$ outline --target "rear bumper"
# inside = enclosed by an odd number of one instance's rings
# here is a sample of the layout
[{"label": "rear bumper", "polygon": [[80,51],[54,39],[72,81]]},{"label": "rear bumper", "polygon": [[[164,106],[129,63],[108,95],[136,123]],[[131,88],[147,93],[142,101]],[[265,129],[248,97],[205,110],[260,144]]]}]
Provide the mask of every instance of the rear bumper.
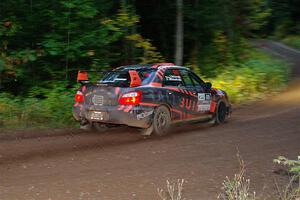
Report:
[{"label": "rear bumper", "polygon": [[[73,108],[73,115],[76,120],[79,121],[97,122],[107,124],[112,124],[132,126],[132,127],[147,128],[151,125],[152,121],[153,112],[155,107],[135,105],[137,106],[103,106],[99,107],[86,105],[82,104],[75,104]],[[103,112],[108,115],[103,120],[99,120],[91,119],[91,112],[95,112],[93,111]]]}]

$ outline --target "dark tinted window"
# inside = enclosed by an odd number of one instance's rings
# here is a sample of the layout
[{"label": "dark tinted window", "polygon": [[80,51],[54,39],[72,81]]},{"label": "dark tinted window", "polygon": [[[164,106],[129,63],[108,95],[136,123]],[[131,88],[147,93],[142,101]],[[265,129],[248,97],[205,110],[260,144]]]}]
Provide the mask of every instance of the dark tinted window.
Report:
[{"label": "dark tinted window", "polygon": [[164,83],[164,86],[182,86],[183,84],[182,79],[180,75],[179,70],[175,69],[169,69],[167,70],[166,70],[163,83]]},{"label": "dark tinted window", "polygon": [[190,76],[190,72],[186,70],[180,70],[180,73],[183,80],[185,86],[188,87],[193,87],[194,85],[192,80]]},{"label": "dark tinted window", "polygon": [[[119,70],[106,73],[103,78],[99,81],[100,83],[107,84],[115,86],[125,87],[129,87],[130,83],[130,80],[129,69],[122,69],[124,70]],[[149,83],[154,75],[156,70],[154,69],[148,69],[144,68],[146,69],[138,69],[136,70],[138,73],[142,81],[142,85],[145,85]]]},{"label": "dark tinted window", "polygon": [[191,72],[190,71],[190,76],[195,86],[203,86],[204,85],[204,81],[200,79],[197,75]]}]

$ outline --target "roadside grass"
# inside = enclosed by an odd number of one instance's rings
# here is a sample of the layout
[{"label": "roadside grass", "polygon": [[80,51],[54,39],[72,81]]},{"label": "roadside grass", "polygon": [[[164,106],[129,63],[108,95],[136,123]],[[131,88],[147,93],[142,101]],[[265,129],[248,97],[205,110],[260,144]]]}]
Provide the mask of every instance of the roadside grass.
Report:
[{"label": "roadside grass", "polygon": [[[47,128],[57,128],[74,127],[75,125],[74,121],[72,118],[72,110],[74,95],[75,90],[66,89],[64,86],[64,83],[58,83],[51,88],[45,89],[41,91],[32,90],[27,97],[21,97],[15,96],[5,93],[0,94],[0,129],[21,129],[36,128],[40,129]],[[37,98],[36,95],[41,95],[42,93],[42,97]]]},{"label": "roadside grass", "polygon": [[[235,174],[233,178],[226,177],[222,184],[221,191],[216,199],[227,200],[248,200],[265,199],[264,197],[256,198],[256,192],[250,192],[250,179],[245,178],[246,166],[244,162],[239,153],[237,153],[237,157],[239,164],[239,171]],[[278,200],[300,200],[300,156],[298,156],[296,160],[290,160],[283,156],[279,156],[278,158],[273,160],[275,164],[276,163],[282,165],[286,167],[287,174],[290,178],[286,185],[279,187],[277,183],[275,183],[277,188],[277,195],[271,199]],[[159,198],[162,200],[181,200],[185,199],[183,191],[183,187],[184,179],[178,179],[177,182],[173,183],[167,180],[167,191],[159,188],[157,189]]]},{"label": "roadside grass", "polygon": [[282,188],[280,188],[276,183],[278,195],[280,200],[300,200],[300,156],[297,157],[297,159],[293,160],[287,158],[283,156],[279,156],[278,158],[273,160],[273,162],[286,167],[287,175],[289,175],[290,179],[287,185]]},{"label": "roadside grass", "polygon": [[236,104],[247,103],[247,102],[263,98],[279,91],[286,85],[289,78],[290,68],[287,63],[280,59],[274,58],[274,57],[263,52],[258,50],[248,51],[248,58],[238,65],[241,67],[235,67],[235,66],[227,68],[225,71],[216,77],[210,80],[214,87],[221,89],[226,91],[232,104]]},{"label": "roadside grass", "polygon": [[184,200],[183,193],[183,189],[184,179],[178,179],[176,183],[172,182],[171,183],[168,179],[166,182],[167,182],[167,188],[166,190],[159,188],[157,189],[158,195],[161,200]]},{"label": "roadside grass", "polygon": [[218,199],[227,200],[253,200],[257,199],[256,197],[256,193],[254,192],[250,192],[250,179],[245,178],[245,172],[246,170],[244,162],[241,158],[239,154],[237,156],[239,163],[239,168],[240,166],[239,172],[235,174],[233,178],[231,180],[228,176],[223,182],[222,191],[218,196]]},{"label": "roadside grass", "polygon": [[300,35],[291,35],[293,36],[288,36],[283,39],[282,38],[282,42],[289,46],[290,46],[299,50],[300,50]]},{"label": "roadside grass", "polygon": [[[23,129],[60,128],[79,126],[73,119],[72,114],[72,108],[74,101],[75,88],[71,89],[66,88],[67,83],[62,81],[50,84],[51,88],[35,87],[24,97],[11,95],[4,93],[0,93],[0,133],[2,129]],[[211,81],[214,87],[227,91],[230,101],[234,104],[239,104],[255,100],[269,95],[279,90],[286,85],[289,75],[289,67],[286,63],[267,54],[261,51],[250,49],[246,59],[240,63],[233,64],[222,71],[218,76],[210,79],[208,77],[206,81]]]}]

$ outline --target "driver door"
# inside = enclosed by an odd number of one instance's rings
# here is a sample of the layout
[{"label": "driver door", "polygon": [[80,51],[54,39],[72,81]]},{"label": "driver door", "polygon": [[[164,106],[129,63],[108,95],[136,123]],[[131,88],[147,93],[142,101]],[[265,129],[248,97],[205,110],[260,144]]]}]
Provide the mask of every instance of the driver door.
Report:
[{"label": "driver door", "polygon": [[206,87],[204,81],[200,79],[197,75],[190,71],[189,70],[189,75],[193,82],[197,95],[197,109],[198,115],[202,115],[209,114],[210,112],[211,105],[212,99],[212,93],[211,89]]}]

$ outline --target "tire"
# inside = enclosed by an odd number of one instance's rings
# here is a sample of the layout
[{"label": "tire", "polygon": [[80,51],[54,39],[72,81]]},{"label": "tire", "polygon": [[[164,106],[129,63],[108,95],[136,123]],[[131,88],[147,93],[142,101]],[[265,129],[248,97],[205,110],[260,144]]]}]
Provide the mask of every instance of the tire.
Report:
[{"label": "tire", "polygon": [[89,123],[83,123],[85,124],[80,124],[80,129],[84,131],[89,132],[93,130],[93,128],[91,124]]},{"label": "tire", "polygon": [[94,129],[95,130],[100,133],[102,133],[106,131],[107,131],[108,128],[105,124],[94,122],[92,125]]},{"label": "tire", "polygon": [[159,106],[159,107],[155,109],[153,119],[152,126],[153,130],[152,134],[156,136],[163,136],[167,134],[170,128],[171,122],[171,118],[169,109],[165,106]]},{"label": "tire", "polygon": [[227,118],[227,109],[225,103],[222,101],[221,100],[218,104],[213,120],[213,124],[217,125],[220,124],[225,123]]}]

